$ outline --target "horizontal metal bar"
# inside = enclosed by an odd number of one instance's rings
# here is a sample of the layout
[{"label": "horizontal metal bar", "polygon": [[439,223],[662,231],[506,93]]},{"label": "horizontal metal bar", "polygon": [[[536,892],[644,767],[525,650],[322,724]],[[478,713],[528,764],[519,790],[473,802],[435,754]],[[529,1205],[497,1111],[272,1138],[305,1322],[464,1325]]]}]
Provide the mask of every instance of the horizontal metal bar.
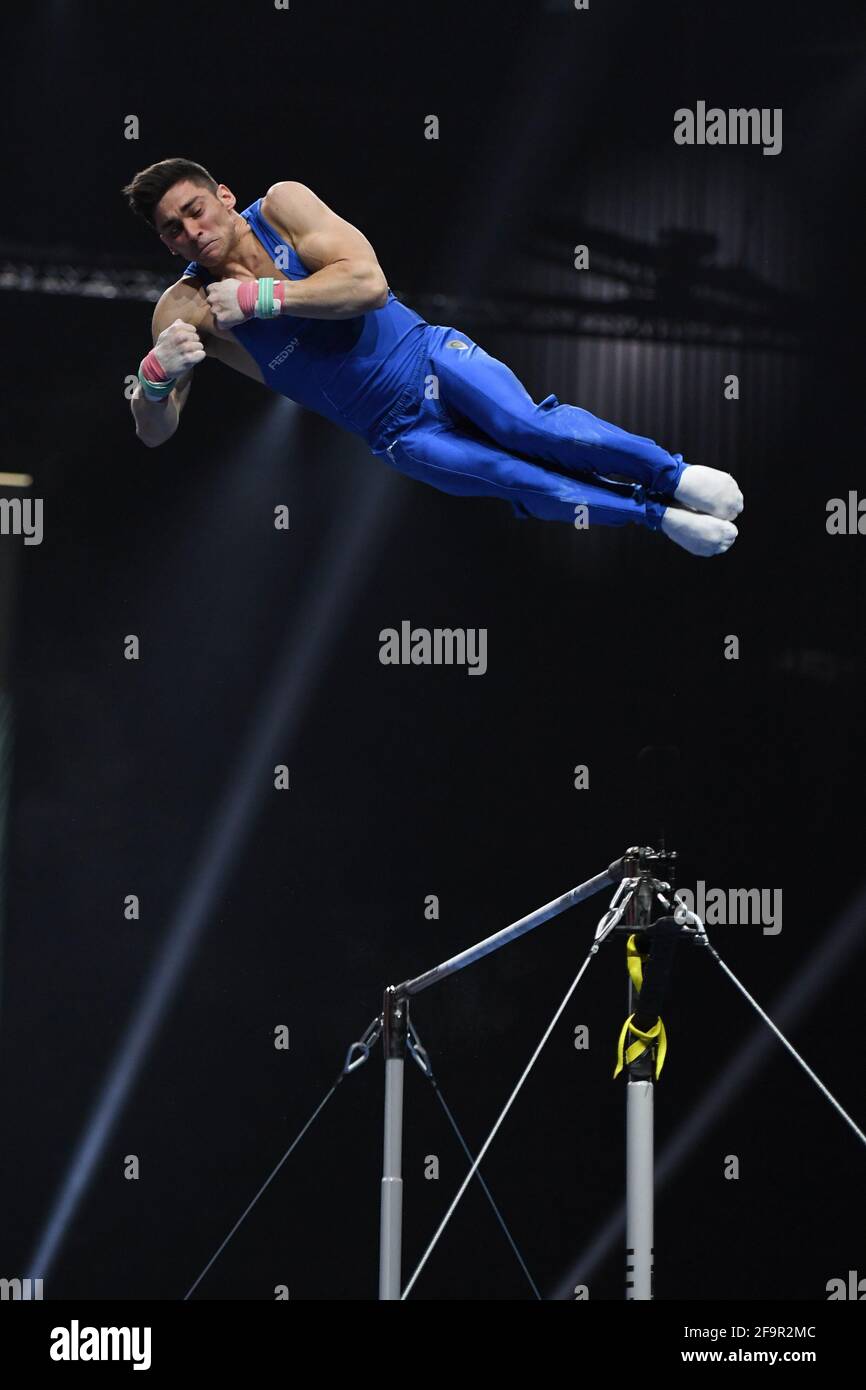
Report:
[{"label": "horizontal metal bar", "polygon": [[535,927],[604,889],[613,886],[622,876],[617,870],[622,861],[620,860],[606,870],[541,907],[532,913],[421,975],[396,987],[397,995],[414,995],[525,934]]}]

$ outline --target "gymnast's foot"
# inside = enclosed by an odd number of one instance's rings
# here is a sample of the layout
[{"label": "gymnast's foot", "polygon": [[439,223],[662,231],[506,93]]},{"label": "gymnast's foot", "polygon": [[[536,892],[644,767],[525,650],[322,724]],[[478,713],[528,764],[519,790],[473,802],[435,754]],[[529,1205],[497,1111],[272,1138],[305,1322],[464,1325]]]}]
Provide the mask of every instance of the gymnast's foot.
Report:
[{"label": "gymnast's foot", "polygon": [[713,468],[700,465],[689,465],[684,469],[678,486],[674,494],[674,500],[690,510],[727,521],[733,521],[743,509],[743,496],[734,478],[728,473]]},{"label": "gymnast's foot", "polygon": [[667,537],[694,555],[703,556],[712,556],[726,552],[736,539],[739,532],[731,521],[669,506],[663,512],[660,528]]}]

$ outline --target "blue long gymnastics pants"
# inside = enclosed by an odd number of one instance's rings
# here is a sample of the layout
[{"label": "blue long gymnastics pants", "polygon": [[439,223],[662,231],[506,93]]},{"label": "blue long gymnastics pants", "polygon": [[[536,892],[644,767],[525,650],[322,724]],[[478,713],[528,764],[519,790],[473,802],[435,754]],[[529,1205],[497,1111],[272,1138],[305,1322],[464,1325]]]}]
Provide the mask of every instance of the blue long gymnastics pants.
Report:
[{"label": "blue long gymnastics pants", "polygon": [[[510,367],[491,356],[463,332],[452,327],[428,326],[422,403],[386,449],[377,450],[399,471],[450,494],[499,497],[510,502],[516,516],[612,526],[634,523],[658,530],[666,501],[672,497],[686,464],[650,439],[630,433],[552,395],[536,404]],[[577,506],[587,507],[578,520]]]}]

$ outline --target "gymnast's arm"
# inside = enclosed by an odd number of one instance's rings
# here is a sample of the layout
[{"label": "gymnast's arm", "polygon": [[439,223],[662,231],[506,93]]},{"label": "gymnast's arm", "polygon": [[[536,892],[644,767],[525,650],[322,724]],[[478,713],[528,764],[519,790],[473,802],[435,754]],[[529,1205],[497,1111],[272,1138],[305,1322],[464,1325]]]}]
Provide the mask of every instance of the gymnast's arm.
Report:
[{"label": "gymnast's arm", "polygon": [[389,298],[389,287],[372,245],[358,229],[339,216],[305,185],[292,181],[282,181],[270,187],[261,204],[262,216],[285,235],[310,274],[303,280],[286,280],[283,285],[282,313],[312,318],[335,319],[352,317],[385,307]]},{"label": "gymnast's arm", "polygon": [[190,392],[193,367],[205,357],[205,350],[194,324],[177,315],[183,307],[175,293],[178,287],[173,287],[162,296],[154,312],[152,327],[154,353],[167,376],[174,378],[175,384],[171,392],[160,401],[146,398],[139,380],[131,398],[131,407],[136,426],[137,437],[148,447],[156,447],[170,439],[178,428],[181,412]]}]

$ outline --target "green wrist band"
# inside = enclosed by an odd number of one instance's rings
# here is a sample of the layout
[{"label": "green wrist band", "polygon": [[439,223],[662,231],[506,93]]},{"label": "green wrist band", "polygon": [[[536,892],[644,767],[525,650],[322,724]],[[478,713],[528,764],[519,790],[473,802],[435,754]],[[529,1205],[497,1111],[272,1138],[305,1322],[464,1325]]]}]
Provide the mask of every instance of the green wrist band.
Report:
[{"label": "green wrist band", "polygon": [[139,367],[138,378],[146,397],[153,400],[163,399],[171,393],[176,383],[176,378],[170,378],[163,382],[151,382],[143,375]]},{"label": "green wrist band", "polygon": [[278,317],[280,313],[280,307],[274,298],[274,288],[275,280],[271,277],[262,277],[257,280],[258,290],[255,311],[255,318],[267,319]]}]

